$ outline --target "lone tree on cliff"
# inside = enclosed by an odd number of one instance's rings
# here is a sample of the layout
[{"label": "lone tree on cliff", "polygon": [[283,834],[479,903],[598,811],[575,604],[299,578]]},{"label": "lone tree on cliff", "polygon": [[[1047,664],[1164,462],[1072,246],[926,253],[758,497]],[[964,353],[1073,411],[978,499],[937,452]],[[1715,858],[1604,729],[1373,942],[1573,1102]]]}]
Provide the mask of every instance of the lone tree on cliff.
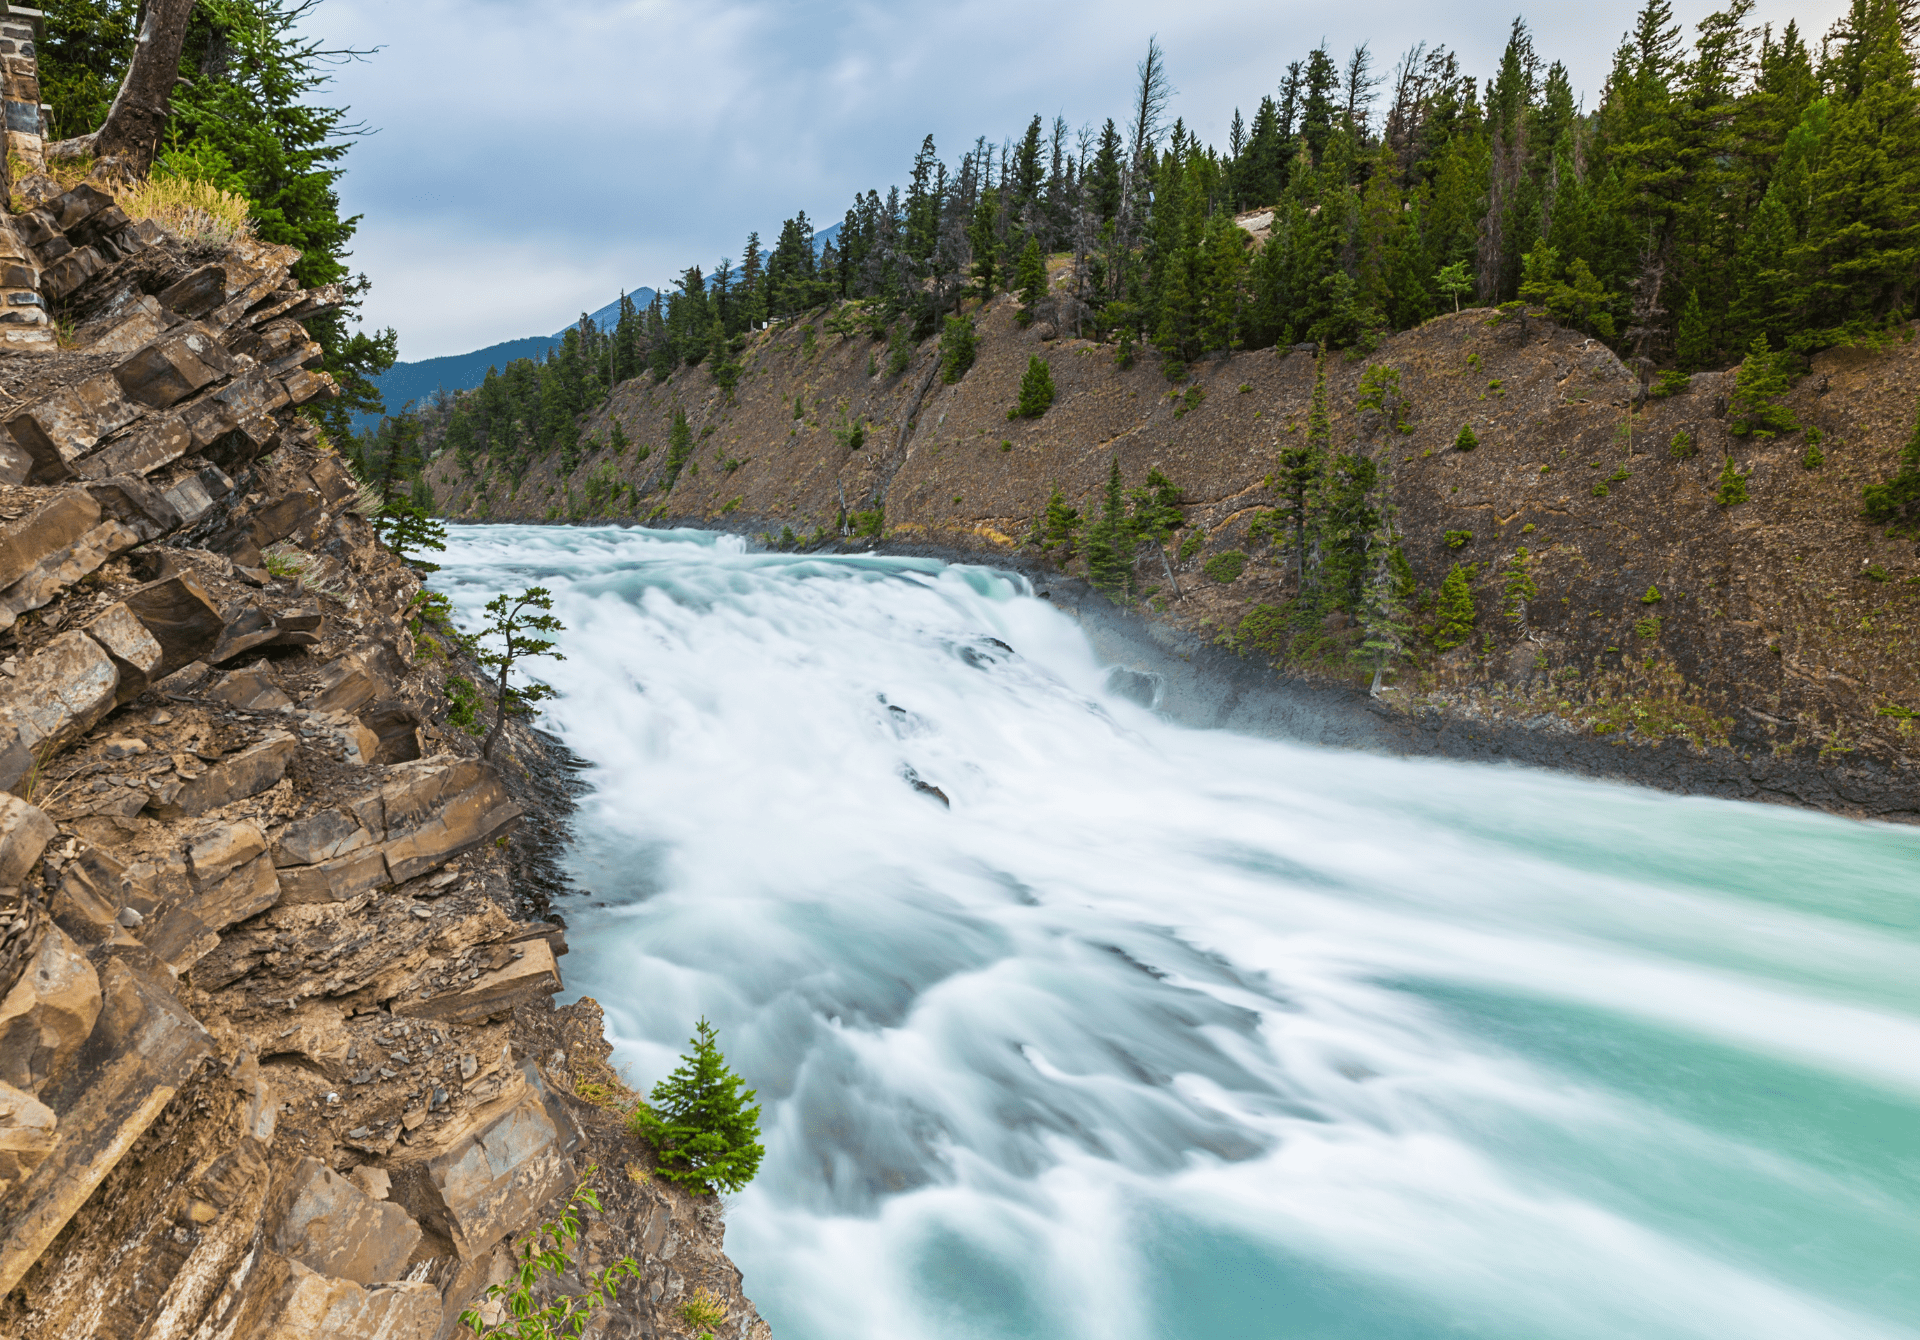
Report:
[{"label": "lone tree on cliff", "polygon": [[498,697],[496,720],[483,745],[482,756],[489,761],[510,710],[521,710],[555,695],[553,687],[535,680],[518,689],[510,684],[510,676],[517,661],[536,656],[547,656],[560,661],[565,657],[554,649],[554,640],[538,635],[564,631],[564,625],[550,613],[553,598],[547,589],[533,586],[514,598],[502,592],[484,607],[490,619],[476,637],[481,642],[498,638],[499,650],[482,650],[478,658],[482,665],[496,673]]},{"label": "lone tree on cliff", "polygon": [[742,1090],[743,1078],[728,1068],[717,1045],[715,1028],[702,1017],[680,1066],[652,1089],[649,1102],[636,1107],[628,1119],[631,1130],[654,1144],[658,1154],[657,1176],[682,1184],[695,1195],[738,1191],[756,1175],[765,1149],[758,1141],[759,1104],[752,1102],[757,1091]]}]

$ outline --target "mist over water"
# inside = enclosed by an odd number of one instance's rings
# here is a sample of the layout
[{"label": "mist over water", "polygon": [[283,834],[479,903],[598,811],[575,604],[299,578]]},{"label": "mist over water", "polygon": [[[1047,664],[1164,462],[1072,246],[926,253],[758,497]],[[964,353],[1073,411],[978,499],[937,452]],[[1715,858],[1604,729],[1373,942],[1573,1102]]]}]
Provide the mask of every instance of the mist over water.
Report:
[{"label": "mist over water", "polygon": [[1378,758],[1177,727],[1141,705],[1151,689],[1098,665],[1075,624],[1006,574],[915,559],[748,554],[737,540],[683,531],[458,527],[437,580],[470,622],[495,591],[545,583],[567,627],[547,724],[593,766],[576,825],[567,988],[600,999],[635,1088],[663,1077],[703,1013],[764,1104],[762,1174],[728,1205],[728,1248],[779,1340],[1180,1340],[1221,1337],[1810,1340],[1920,1337],[1920,833],[1777,808],[1680,798],[1519,770]]}]

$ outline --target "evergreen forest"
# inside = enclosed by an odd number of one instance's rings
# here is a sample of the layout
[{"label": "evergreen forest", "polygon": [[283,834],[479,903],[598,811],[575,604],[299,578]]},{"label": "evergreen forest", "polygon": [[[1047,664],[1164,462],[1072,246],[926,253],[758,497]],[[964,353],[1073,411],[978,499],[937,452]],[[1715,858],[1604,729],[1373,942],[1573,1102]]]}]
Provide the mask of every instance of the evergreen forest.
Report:
[{"label": "evergreen forest", "polygon": [[1684,373],[1731,365],[1756,348],[1802,355],[1840,343],[1876,343],[1914,313],[1920,266],[1920,97],[1913,74],[1920,10],[1913,0],[1858,0],[1827,34],[1752,24],[1752,0],[1737,0],[1684,33],[1668,0],[1647,0],[1626,29],[1594,108],[1576,100],[1567,70],[1516,19],[1496,70],[1469,75],[1453,51],[1417,42],[1386,69],[1366,45],[1342,56],[1322,46],[1289,63],[1247,113],[1235,112],[1224,146],[1204,144],[1171,110],[1167,55],[1150,42],[1127,106],[1095,127],[1033,117],[1017,137],[976,141],[950,160],[926,137],[900,186],[857,196],[826,243],[804,210],[785,220],[770,246],[751,232],[736,260],[686,268],[669,292],[603,331],[584,321],[546,361],[514,363],[448,407],[447,440],[468,462],[483,453],[513,476],[549,452],[579,453],[578,422],[624,378],[703,364],[728,388],[750,328],[836,304],[831,322],[862,323],[893,350],[890,370],[967,301],[1010,290],[1081,335],[1113,342],[1123,365],[1151,346],[1176,382],[1196,360],[1234,350],[1300,344],[1355,351],[1461,305],[1529,304],[1604,341],[1638,366]]}]

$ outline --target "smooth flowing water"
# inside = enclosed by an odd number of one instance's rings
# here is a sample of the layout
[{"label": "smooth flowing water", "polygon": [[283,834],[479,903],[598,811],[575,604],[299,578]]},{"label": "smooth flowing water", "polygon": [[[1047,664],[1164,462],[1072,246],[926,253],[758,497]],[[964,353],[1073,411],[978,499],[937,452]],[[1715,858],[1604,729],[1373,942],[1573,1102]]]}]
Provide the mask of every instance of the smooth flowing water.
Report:
[{"label": "smooth flowing water", "polygon": [[593,765],[577,825],[567,987],[601,1000],[636,1088],[664,1076],[702,1014],[763,1101],[764,1171],[728,1208],[729,1248],[779,1340],[1128,1340],[1167,1337],[1855,1340],[1920,1334],[1920,833],[1777,808],[1681,798],[1527,771],[1380,758],[1181,728],[1116,692],[1075,624],[1004,573],[912,559],[750,554],[734,538],[635,530],[481,527],[456,530],[439,581],[469,620],[493,592],[546,583],[567,626],[548,724]]}]

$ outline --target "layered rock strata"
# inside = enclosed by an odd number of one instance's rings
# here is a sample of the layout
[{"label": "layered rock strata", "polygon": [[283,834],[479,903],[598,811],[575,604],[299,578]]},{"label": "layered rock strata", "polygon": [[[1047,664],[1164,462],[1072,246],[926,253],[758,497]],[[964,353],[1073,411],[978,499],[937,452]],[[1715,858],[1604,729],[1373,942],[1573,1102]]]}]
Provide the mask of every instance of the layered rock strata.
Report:
[{"label": "layered rock strata", "polygon": [[594,1334],[647,1336],[677,1329],[676,1308],[695,1287],[724,1302],[727,1338],[767,1335],[722,1252],[716,1207],[650,1180],[648,1153],[580,1096],[564,1049],[604,1063],[592,1002],[554,1012],[564,935],[512,884],[514,834],[529,805],[553,806],[527,780],[541,743],[517,726],[496,769],[467,734],[444,728],[443,664],[426,664],[407,622],[420,583],[356,511],[357,483],[298,408],[336,393],[301,320],[340,301],[289,277],[297,252],[244,239],[214,255],[192,249],[153,224],[130,222],[97,183],[54,194],[39,180],[39,207],[0,222],[0,245],[72,332],[71,349],[32,339],[0,346],[0,857],[0,1333],[12,1337],[318,1337],[418,1340],[461,1334],[456,1315],[508,1274],[512,1245],[597,1164],[614,1209],[593,1226],[583,1267],[632,1254],[646,1273]]}]

